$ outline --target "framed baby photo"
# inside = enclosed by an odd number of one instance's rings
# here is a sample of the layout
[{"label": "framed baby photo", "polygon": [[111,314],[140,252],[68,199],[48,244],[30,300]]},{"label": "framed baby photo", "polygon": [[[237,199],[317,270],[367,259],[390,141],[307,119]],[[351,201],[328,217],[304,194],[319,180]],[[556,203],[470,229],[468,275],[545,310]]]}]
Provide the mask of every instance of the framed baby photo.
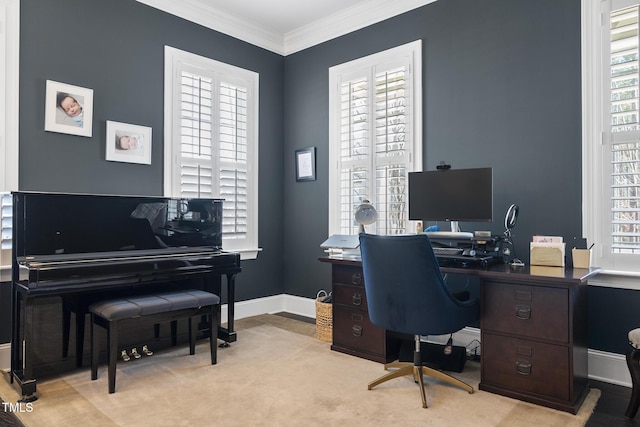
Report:
[{"label": "framed baby photo", "polygon": [[111,121],[106,121],[106,160],[111,161],[132,163],[145,164],[151,164],[152,128],[148,127]]},{"label": "framed baby photo", "polygon": [[58,82],[47,80],[46,85],[45,112],[45,131],[56,132],[89,137],[92,137],[93,94],[93,90]]}]

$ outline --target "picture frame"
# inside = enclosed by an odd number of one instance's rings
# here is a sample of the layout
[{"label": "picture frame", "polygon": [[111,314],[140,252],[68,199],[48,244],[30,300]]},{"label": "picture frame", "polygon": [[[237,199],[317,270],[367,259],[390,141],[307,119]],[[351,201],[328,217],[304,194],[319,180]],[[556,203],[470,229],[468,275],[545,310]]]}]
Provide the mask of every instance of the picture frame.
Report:
[{"label": "picture frame", "polygon": [[151,164],[152,134],[152,128],[144,126],[113,121],[106,121],[106,160],[110,161],[143,164]]},{"label": "picture frame", "polygon": [[316,181],[316,147],[309,147],[307,148],[299,149],[295,151],[296,180],[297,182],[306,181]]},{"label": "picture frame", "polygon": [[88,137],[92,137],[93,99],[93,90],[68,84],[47,80],[46,82],[45,105],[45,131],[55,132]]}]

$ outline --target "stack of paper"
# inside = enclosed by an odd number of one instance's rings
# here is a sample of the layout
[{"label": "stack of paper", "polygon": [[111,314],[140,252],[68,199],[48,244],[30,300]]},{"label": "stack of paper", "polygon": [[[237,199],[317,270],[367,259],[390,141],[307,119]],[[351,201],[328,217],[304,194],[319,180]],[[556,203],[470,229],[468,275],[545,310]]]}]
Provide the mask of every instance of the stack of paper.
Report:
[{"label": "stack of paper", "polygon": [[565,267],[565,244],[562,237],[558,236],[533,236],[533,240],[530,244],[530,265],[552,266],[561,267]]}]

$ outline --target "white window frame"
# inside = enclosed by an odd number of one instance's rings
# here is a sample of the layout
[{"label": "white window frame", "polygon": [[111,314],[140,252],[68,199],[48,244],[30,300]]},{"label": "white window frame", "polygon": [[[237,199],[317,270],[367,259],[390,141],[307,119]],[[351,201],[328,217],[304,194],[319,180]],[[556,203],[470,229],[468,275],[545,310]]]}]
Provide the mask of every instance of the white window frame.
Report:
[{"label": "white window frame", "polygon": [[[581,8],[582,12],[582,97],[583,101],[582,124],[582,152],[583,160],[582,165],[583,233],[589,242],[595,244],[592,253],[591,264],[602,268],[604,274],[597,276],[593,283],[619,287],[640,288],[636,278],[640,276],[640,255],[612,254],[610,250],[610,199],[608,193],[610,179],[608,175],[609,149],[607,138],[608,130],[607,115],[604,110],[609,108],[608,91],[609,61],[607,57],[608,49],[608,41],[603,37],[608,31],[610,0],[582,0]],[[631,5],[638,4],[638,0],[623,0]]]},{"label": "white window frame", "polygon": [[[248,115],[252,118],[249,125],[247,138],[248,142],[247,153],[248,172],[247,181],[247,231],[245,239],[232,239],[223,237],[223,248],[228,251],[240,252],[242,259],[255,259],[259,251],[258,242],[258,137],[259,76],[257,73],[165,45],[165,85],[164,106],[165,110],[164,143],[164,193],[166,197],[180,197],[180,118],[179,114],[180,92],[180,69],[185,66],[202,70],[203,75],[217,74],[232,82],[240,79],[249,91]],[[220,197],[217,193],[211,197]]]},{"label": "white window frame", "polygon": [[[406,44],[342,64],[329,68],[329,129],[330,133],[329,152],[329,214],[328,235],[341,234],[340,201],[340,107],[340,86],[342,81],[347,81],[364,75],[373,74],[370,70],[381,64],[397,63],[408,60],[409,66],[408,90],[410,94],[410,111],[408,117],[407,135],[411,142],[405,147],[408,152],[408,159],[405,164],[407,173],[422,170],[422,43],[420,39]],[[415,232],[416,221],[409,221],[407,216],[405,232]],[[375,181],[375,166],[372,159],[370,163],[372,170],[371,178]],[[407,211],[408,215],[408,186],[407,188]],[[370,137],[370,141],[374,141],[375,137]],[[371,152],[371,159],[375,153]]]},{"label": "white window frame", "polygon": [[[19,40],[20,4],[19,0],[0,0],[0,99],[5,101],[0,103],[0,168],[0,192],[18,191],[18,178],[19,122],[18,118],[19,104],[18,90],[19,86]],[[11,268],[11,250],[0,250],[0,268]]]}]

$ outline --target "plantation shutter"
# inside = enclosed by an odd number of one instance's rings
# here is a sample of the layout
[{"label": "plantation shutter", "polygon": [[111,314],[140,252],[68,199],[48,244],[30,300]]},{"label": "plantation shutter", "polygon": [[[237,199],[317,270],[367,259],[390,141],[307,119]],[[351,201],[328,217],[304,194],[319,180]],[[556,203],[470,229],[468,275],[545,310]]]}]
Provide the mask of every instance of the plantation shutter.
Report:
[{"label": "plantation shutter", "polygon": [[247,131],[247,89],[223,82],[220,85],[220,129],[219,133],[220,139],[220,197],[224,198],[223,209],[223,232],[227,238],[245,238],[247,231],[247,193],[248,175],[247,150],[248,146]]},{"label": "plantation shutter", "polygon": [[369,101],[370,84],[367,77],[363,77],[343,83],[340,88],[340,190],[340,222],[341,234],[356,234],[358,226],[354,220],[355,211],[362,202],[370,197],[370,178],[368,161],[370,153],[369,128],[370,128]]},{"label": "plantation shutter", "polygon": [[181,107],[181,130],[180,135],[181,147],[180,190],[181,196],[191,198],[214,197],[212,168],[214,159],[212,134],[213,120],[213,79],[182,71]]},{"label": "plantation shutter", "polygon": [[340,83],[340,232],[344,234],[356,234],[359,226],[354,219],[355,210],[365,200],[372,202],[378,213],[377,223],[367,227],[367,231],[380,234],[405,234],[407,227],[406,207],[407,201],[407,189],[406,184],[411,142],[407,124],[410,112],[406,110],[410,102],[407,87],[409,76],[408,63],[390,68],[377,66],[369,68],[367,73]]},{"label": "plantation shutter", "polygon": [[181,111],[181,131],[180,192],[182,197],[216,197],[223,198],[223,233],[225,238],[245,238],[247,231],[247,199],[248,171],[247,160],[248,138],[247,134],[248,102],[247,88],[223,82],[219,82],[214,78],[199,75],[182,70]]},{"label": "plantation shutter", "polygon": [[612,11],[610,17],[610,139],[609,147],[610,163],[610,191],[611,252],[623,254],[640,254],[640,141],[639,98],[640,84],[638,63],[639,57],[639,34],[638,27],[639,7],[635,6]]},{"label": "plantation shutter", "polygon": [[0,265],[11,265],[12,234],[12,197],[11,193],[5,192],[0,194],[0,233],[1,231],[0,240]]}]

